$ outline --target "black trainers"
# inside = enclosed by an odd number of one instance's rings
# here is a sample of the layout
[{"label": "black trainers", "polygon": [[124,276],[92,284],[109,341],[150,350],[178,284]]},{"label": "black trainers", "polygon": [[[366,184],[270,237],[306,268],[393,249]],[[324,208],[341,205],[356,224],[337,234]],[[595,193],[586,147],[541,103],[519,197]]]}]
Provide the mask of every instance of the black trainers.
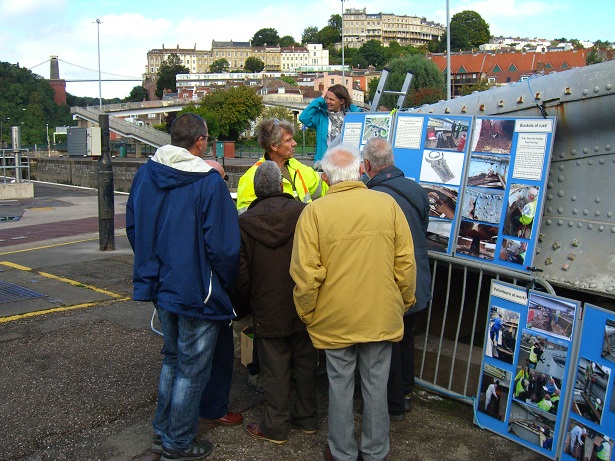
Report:
[{"label": "black trainers", "polygon": [[161,436],[157,435],[155,435],[152,444],[151,448],[151,452],[159,455],[163,453],[163,446]]},{"label": "black trainers", "polygon": [[310,426],[304,425],[296,421],[291,419],[290,423],[289,421],[289,426],[292,428],[297,429],[303,432],[304,434],[309,435],[313,435],[317,433],[317,428],[314,426]]},{"label": "black trainers", "polygon": [[195,442],[189,447],[182,450],[173,450],[165,448],[159,461],[196,461],[204,459],[212,452],[214,447],[212,443],[205,439]]}]

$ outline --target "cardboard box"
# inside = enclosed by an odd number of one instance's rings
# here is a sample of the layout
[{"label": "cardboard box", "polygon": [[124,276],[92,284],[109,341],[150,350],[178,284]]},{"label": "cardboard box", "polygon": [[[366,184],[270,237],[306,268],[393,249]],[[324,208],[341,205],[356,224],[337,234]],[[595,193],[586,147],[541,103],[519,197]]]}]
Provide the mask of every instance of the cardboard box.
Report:
[{"label": "cardboard box", "polygon": [[252,326],[248,326],[241,331],[240,341],[241,347],[241,361],[242,365],[246,366],[252,362],[253,354],[253,345],[254,335],[253,331]]}]

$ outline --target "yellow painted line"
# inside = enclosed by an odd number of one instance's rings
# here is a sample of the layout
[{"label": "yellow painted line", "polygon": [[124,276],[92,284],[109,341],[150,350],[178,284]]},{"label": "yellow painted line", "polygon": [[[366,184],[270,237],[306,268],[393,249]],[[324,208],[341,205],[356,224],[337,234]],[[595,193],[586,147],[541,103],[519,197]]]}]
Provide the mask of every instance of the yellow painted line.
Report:
[{"label": "yellow painted line", "polygon": [[83,308],[95,306],[99,303],[86,303],[70,306],[59,307],[45,310],[41,311],[30,312],[11,316],[4,317],[0,317],[0,323],[5,323],[22,319],[32,317],[54,313],[73,310]]},{"label": "yellow painted line", "polygon": [[50,248],[80,243],[86,242],[94,240],[98,240],[98,238],[91,238],[87,239],[62,243],[54,244],[33,248],[24,249],[12,251],[4,252],[0,253],[0,256],[8,255],[13,254],[31,251]]},{"label": "yellow painted line", "polygon": [[[45,272],[35,271],[31,268],[10,262],[6,261],[2,261],[0,264],[5,266],[24,271],[28,271],[36,273],[44,277],[59,281],[70,284],[77,287],[81,287],[89,289],[98,293],[104,294],[116,299],[124,297],[122,295],[118,294],[99,288],[76,281],[62,277],[56,276]],[[124,299],[130,299],[129,297]]]}]

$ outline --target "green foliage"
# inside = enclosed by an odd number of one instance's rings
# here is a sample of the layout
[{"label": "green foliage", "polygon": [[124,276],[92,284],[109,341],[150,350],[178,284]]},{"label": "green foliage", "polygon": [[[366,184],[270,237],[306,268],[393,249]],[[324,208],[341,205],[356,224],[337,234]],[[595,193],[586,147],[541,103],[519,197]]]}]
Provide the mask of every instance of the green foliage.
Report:
[{"label": "green foliage", "polygon": [[[413,76],[408,95],[402,107],[411,107],[429,103],[433,103],[445,98],[445,84],[443,75],[432,61],[419,54],[416,54],[395,59],[389,63],[389,67],[391,71],[388,78],[385,90],[390,90],[399,91],[403,85],[407,72],[411,72]],[[380,100],[380,105],[384,106],[390,109],[395,107],[397,100],[397,96],[385,95]],[[369,82],[369,101],[373,100],[379,82],[376,78]]]},{"label": "green foliage", "polygon": [[[465,10],[456,14],[451,18],[450,25],[450,42],[451,52],[471,50],[478,47],[483,44],[488,43],[491,37],[489,25],[477,12],[470,10]],[[439,41],[433,41],[428,44],[428,51],[440,53],[445,52],[447,47],[447,33],[445,32],[441,37]]]},{"label": "green foliage", "polygon": [[125,98],[124,98],[123,102],[136,102],[147,101],[149,97],[147,90],[143,86],[139,85],[134,87],[133,87],[129,95]]},{"label": "green foliage", "polygon": [[328,22],[328,26],[330,26],[338,30],[341,35],[342,27],[342,16],[338,14],[332,14]]},{"label": "green foliage", "polygon": [[318,39],[317,43],[322,43],[323,47],[327,47],[333,44],[341,42],[341,34],[339,30],[334,27],[330,26],[326,26],[318,32]]},{"label": "green foliage", "polygon": [[224,58],[220,58],[212,62],[210,66],[210,72],[213,73],[227,73],[230,67],[230,63]]},{"label": "green foliage", "polygon": [[[210,132],[213,137],[225,140],[237,140],[242,133],[250,127],[251,122],[257,118],[264,108],[261,97],[257,95],[252,88],[245,86],[241,86],[231,88],[227,90],[223,89],[217,90],[202,98],[200,105],[196,108],[195,112],[204,117],[207,121],[209,126],[211,121]],[[213,126],[214,120],[218,126]]]},{"label": "green foliage", "polygon": [[310,26],[306,28],[305,28],[302,34],[302,41],[301,39],[302,44],[312,43],[312,44],[316,43],[320,43],[318,41],[319,30],[318,27],[314,26]]},{"label": "green foliage", "polygon": [[251,40],[252,46],[262,46],[266,45],[271,46],[276,46],[279,44],[280,38],[276,29],[272,28],[264,28],[257,31],[254,35]]},{"label": "green foliage", "polygon": [[181,65],[179,56],[173,52],[166,60],[162,61],[157,73],[157,77],[155,94],[158,98],[162,98],[165,90],[172,93],[177,92],[176,81],[176,75],[181,74],[186,74],[190,73],[189,69],[182,65]]},{"label": "green foliage", "polygon": [[299,45],[292,36],[288,35],[281,37],[279,43],[280,47],[289,47]]},{"label": "green foliage", "polygon": [[0,94],[0,119],[2,123],[1,143],[9,144],[11,140],[10,126],[21,126],[21,141],[23,145],[40,144],[47,144],[47,124],[49,128],[49,135],[51,139],[56,126],[67,126],[74,125],[68,105],[58,106],[54,101],[54,91],[45,79],[18,65],[11,64],[7,62],[0,62],[0,79],[2,90]]},{"label": "green foliage", "polygon": [[282,76],[278,79],[285,82],[291,85],[299,87],[297,86],[299,86],[295,79],[289,76]]},{"label": "green foliage", "polygon": [[369,40],[361,46],[352,60],[353,66],[357,63],[357,67],[365,68],[370,65],[381,69],[385,64],[387,60],[385,49],[378,40]]},{"label": "green foliage", "polygon": [[479,83],[471,85],[463,85],[458,92],[458,96],[463,96],[471,94],[476,91],[484,91],[488,90],[494,86],[494,85],[488,83],[488,81],[482,78]]},{"label": "green foliage", "polygon": [[251,56],[247,58],[245,62],[244,69],[247,72],[254,73],[258,73],[262,71],[263,70],[265,66],[264,62],[260,59],[256,57],[252,56]]},{"label": "green foliage", "polygon": [[285,120],[291,123],[294,123],[294,116],[291,110],[278,106],[268,106],[264,108],[259,117],[259,120],[263,119],[272,118],[280,120]]}]

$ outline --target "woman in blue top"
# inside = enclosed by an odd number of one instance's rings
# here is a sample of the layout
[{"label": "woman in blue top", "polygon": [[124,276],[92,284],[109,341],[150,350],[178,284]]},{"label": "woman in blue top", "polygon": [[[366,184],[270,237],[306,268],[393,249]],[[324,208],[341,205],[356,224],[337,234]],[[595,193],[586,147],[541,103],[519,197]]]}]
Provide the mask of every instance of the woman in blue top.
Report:
[{"label": "woman in blue top", "polygon": [[316,150],[314,160],[314,169],[318,170],[325,152],[335,138],[341,134],[345,114],[348,112],[358,112],[361,110],[352,103],[352,99],[346,87],[340,84],[337,84],[330,87],[326,93],[321,97],[314,99],[299,116],[299,120],[307,127],[316,129]]}]

